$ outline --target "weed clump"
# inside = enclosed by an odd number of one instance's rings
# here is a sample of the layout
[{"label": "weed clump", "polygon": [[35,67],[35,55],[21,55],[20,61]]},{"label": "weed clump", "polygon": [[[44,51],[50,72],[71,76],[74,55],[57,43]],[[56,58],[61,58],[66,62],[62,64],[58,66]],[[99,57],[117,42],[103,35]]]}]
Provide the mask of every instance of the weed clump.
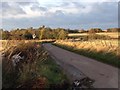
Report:
[{"label": "weed clump", "polygon": [[[13,46],[8,50],[5,52],[4,53],[2,61],[3,71],[2,69],[3,73],[2,75],[3,77],[3,88],[14,88],[19,87],[26,83],[27,82],[35,80],[37,81],[36,78],[41,78],[40,80],[42,81],[41,79],[43,78],[39,77],[38,77],[37,72],[37,68],[38,70],[36,63],[37,65],[37,61],[41,62],[47,59],[48,53],[44,50],[40,44],[34,43],[22,43],[16,46]],[[15,57],[15,55],[20,57],[23,57],[23,59],[17,61],[16,65],[13,64],[16,62],[13,63],[13,57]],[[17,58],[15,59],[14,60],[15,60],[19,59]]]},{"label": "weed clump", "polygon": [[[3,80],[2,85],[3,89],[6,88],[40,88],[40,90],[42,90],[46,88],[56,88],[56,87],[60,88],[64,88],[67,81],[68,80],[64,73],[63,73],[49,55],[48,53],[43,47],[41,43],[37,43],[29,42],[26,43],[24,42],[17,44],[19,45],[12,46],[4,52],[3,51],[2,68],[2,74]],[[68,83],[67,84],[68,86]]]}]

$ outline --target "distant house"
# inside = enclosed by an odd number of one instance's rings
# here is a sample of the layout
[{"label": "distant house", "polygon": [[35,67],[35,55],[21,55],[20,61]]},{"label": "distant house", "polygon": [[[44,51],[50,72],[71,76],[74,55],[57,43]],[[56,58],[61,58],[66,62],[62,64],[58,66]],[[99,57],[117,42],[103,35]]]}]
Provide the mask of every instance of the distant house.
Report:
[{"label": "distant house", "polygon": [[85,31],[86,30],[82,29],[77,32],[81,33],[84,33]]},{"label": "distant house", "polygon": [[32,36],[34,40],[36,38],[36,34],[34,34]]},{"label": "distant house", "polygon": [[108,30],[103,30],[103,32],[108,32]]}]

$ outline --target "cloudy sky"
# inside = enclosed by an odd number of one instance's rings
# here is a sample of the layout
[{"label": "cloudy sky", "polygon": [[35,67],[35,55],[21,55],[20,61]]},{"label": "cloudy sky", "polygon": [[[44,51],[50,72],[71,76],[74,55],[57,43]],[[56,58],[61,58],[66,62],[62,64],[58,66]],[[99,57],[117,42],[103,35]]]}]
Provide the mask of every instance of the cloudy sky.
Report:
[{"label": "cloudy sky", "polygon": [[17,2],[17,0],[10,1],[6,0],[0,2],[0,20],[1,20],[0,24],[0,28],[2,28],[8,30],[14,29],[17,28],[27,28],[32,27],[37,28],[41,26],[42,25],[46,25],[47,27],[56,28],[60,27],[74,29],[79,29],[84,28],[82,29],[97,28],[95,27],[105,29],[112,27],[118,27],[118,0],[91,0],[91,2],[88,1],[90,0],[65,0],[67,1],[63,0],[30,0],[29,2],[25,1]]}]

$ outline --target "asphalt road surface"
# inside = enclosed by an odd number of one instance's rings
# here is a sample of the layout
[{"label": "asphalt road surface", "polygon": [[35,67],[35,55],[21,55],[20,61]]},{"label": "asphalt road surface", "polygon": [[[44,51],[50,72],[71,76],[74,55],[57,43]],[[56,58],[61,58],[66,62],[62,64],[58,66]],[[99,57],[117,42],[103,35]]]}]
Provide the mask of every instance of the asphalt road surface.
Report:
[{"label": "asphalt road surface", "polygon": [[95,80],[94,87],[97,88],[118,88],[118,69],[114,67],[97,61],[93,59],[87,58],[89,57],[83,57],[85,56],[79,55],[74,53],[60,48],[53,45],[49,43],[47,43],[43,45],[50,54],[55,60],[65,71],[69,76],[70,74],[71,79],[77,79],[75,78],[79,79],[83,74],[83,76],[85,75]]}]

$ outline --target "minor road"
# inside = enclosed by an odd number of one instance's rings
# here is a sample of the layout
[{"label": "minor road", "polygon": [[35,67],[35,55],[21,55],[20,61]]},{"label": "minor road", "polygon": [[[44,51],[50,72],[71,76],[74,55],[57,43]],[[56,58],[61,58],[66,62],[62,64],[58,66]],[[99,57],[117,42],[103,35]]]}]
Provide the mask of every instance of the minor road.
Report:
[{"label": "minor road", "polygon": [[[47,44],[44,44],[44,46],[48,51],[51,55],[52,56],[53,56],[57,63],[59,63],[66,71],[67,72],[70,74],[74,74],[72,75],[77,78],[80,76],[77,74],[83,73],[87,76],[95,80],[94,87],[97,88],[118,88],[118,69],[112,66],[102,63],[90,58],[82,56],[83,55],[79,55],[74,53],[60,48],[53,45],[49,43],[45,43]],[[72,76],[71,78],[73,78]]]}]

